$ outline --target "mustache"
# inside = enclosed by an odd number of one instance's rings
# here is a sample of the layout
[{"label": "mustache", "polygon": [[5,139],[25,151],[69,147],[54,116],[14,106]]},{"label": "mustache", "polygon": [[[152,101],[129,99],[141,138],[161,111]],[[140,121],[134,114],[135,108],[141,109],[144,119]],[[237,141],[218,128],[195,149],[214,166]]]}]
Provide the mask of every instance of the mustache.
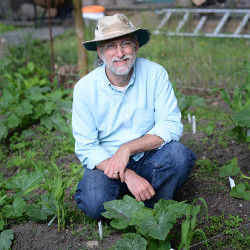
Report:
[{"label": "mustache", "polygon": [[132,59],[133,56],[131,55],[125,55],[119,58],[116,57],[112,58],[112,62],[118,62],[128,59]]}]

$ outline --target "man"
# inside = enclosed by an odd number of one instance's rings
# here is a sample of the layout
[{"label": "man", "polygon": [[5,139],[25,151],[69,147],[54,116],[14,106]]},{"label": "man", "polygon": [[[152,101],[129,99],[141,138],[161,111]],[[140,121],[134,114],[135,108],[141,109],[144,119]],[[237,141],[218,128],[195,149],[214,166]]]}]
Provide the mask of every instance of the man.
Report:
[{"label": "man", "polygon": [[103,203],[111,200],[118,199],[124,194],[129,192],[139,201],[143,201],[147,207],[152,207],[160,198],[167,199],[173,199],[174,192],[180,187],[187,178],[195,160],[194,154],[178,142],[182,132],[181,114],[177,105],[177,101],[166,71],[162,66],[142,58],[136,58],[137,50],[149,41],[150,33],[144,29],[137,28],[122,14],[116,14],[112,16],[106,16],[99,20],[95,32],[95,39],[82,43],[87,50],[97,51],[99,58],[103,60],[103,65],[97,68],[81,79],[75,86],[74,93],[72,123],[76,154],[85,168],[84,175],[78,186],[75,197],[78,207],[92,218],[99,219],[104,210]]}]

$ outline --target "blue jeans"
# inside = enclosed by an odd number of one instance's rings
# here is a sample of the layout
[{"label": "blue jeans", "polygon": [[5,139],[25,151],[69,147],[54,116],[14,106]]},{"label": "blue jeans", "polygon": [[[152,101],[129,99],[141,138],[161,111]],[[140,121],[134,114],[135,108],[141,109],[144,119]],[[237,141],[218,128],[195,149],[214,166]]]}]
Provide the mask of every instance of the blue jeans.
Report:
[{"label": "blue jeans", "polygon": [[[133,169],[136,173],[149,181],[156,191],[156,195],[152,198],[144,202],[147,207],[152,207],[160,199],[172,199],[176,190],[186,181],[191,170],[195,162],[196,158],[193,152],[180,143],[175,141],[172,141],[159,149],[146,152],[142,158],[138,161],[135,161],[131,158],[127,166],[127,168]],[[108,178],[101,170],[96,169],[90,170],[86,168],[82,180],[79,182],[75,196],[76,201],[78,206],[84,213],[92,218],[97,219],[101,219],[101,213],[104,212],[103,202],[109,201],[121,198],[125,194],[129,193],[125,183],[122,183],[118,180]]]}]

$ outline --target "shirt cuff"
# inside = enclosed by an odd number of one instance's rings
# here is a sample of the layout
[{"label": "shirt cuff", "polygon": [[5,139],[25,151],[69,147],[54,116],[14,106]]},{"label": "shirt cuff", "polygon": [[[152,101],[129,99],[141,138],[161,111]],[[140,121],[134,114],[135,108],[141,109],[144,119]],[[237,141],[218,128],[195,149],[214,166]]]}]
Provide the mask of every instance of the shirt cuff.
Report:
[{"label": "shirt cuff", "polygon": [[[156,124],[152,129],[147,132],[147,134],[155,135],[160,137],[162,138],[164,142],[163,143],[159,148],[160,148],[166,144],[173,140],[179,141],[180,137],[182,133],[182,126],[180,126],[177,130],[170,133],[171,129],[172,128],[167,128],[169,127],[165,124],[161,124],[163,123],[159,124]],[[177,131],[178,130],[180,131]]]},{"label": "shirt cuff", "polygon": [[79,158],[83,165],[87,165],[85,166],[89,169],[93,169],[97,166],[103,161],[111,157],[111,155],[104,149],[100,146],[99,146],[87,153],[87,157],[84,159],[83,153],[82,155],[81,152],[77,152],[76,154],[78,158]]}]

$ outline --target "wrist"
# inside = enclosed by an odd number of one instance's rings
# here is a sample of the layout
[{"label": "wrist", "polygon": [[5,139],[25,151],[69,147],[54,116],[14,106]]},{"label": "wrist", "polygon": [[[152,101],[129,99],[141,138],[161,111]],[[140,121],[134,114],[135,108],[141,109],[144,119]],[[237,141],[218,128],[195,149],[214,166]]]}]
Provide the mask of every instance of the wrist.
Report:
[{"label": "wrist", "polygon": [[136,173],[134,171],[130,169],[126,169],[124,174],[126,175],[124,175],[125,179],[124,178],[125,183],[126,183],[131,175],[131,174]]},{"label": "wrist", "polygon": [[129,144],[125,144],[121,145],[120,149],[126,152],[129,156],[130,158],[131,152],[131,151],[128,145]]}]

